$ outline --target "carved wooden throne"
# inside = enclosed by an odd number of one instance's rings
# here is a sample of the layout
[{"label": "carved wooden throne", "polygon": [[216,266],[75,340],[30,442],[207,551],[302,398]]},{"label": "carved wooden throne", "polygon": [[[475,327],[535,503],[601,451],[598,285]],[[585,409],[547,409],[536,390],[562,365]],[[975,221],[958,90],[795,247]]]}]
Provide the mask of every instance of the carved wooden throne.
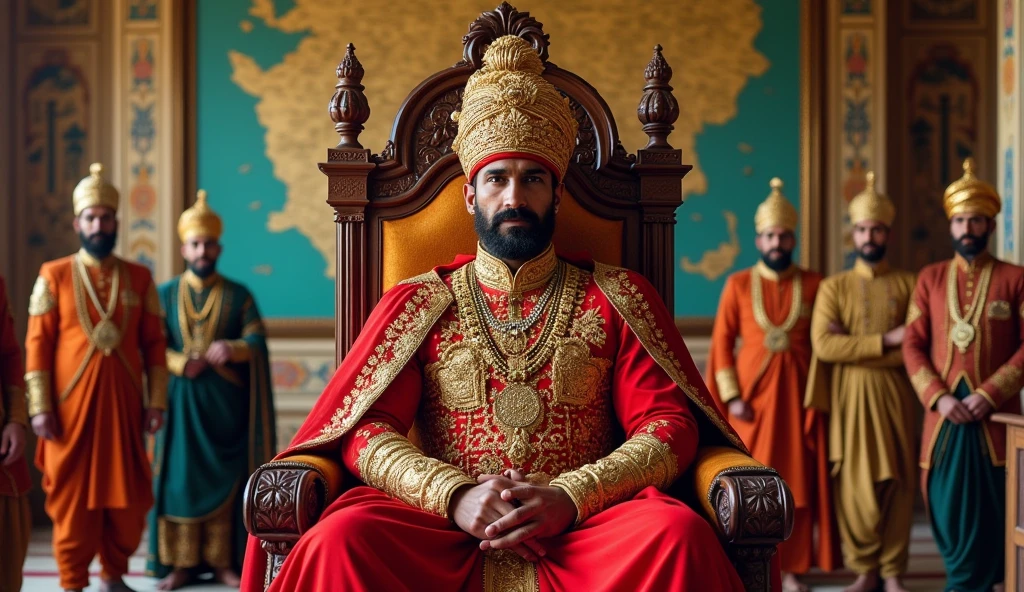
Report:
[{"label": "carved wooden throne", "polygon": [[[466,80],[480,65],[485,48],[500,35],[513,34],[528,40],[546,63],[543,76],[568,96],[579,124],[578,144],[566,177],[555,242],[562,251],[588,250],[596,260],[640,271],[653,283],[671,310],[673,299],[675,209],[681,202],[681,180],[691,167],[681,163],[681,153],[666,141],[680,112],[669,82],[672,72],[657,46],[647,69],[637,115],[651,141],[635,155],[626,153],[619,141],[611,111],[595,89],[581,78],[548,62],[548,37],[537,20],[505,3],[475,20],[463,40],[463,61],[428,78],[411,92],[397,114],[390,140],[379,155],[363,148],[357,139],[371,112],[361,84],[364,72],[351,44],[337,70],[338,83],[328,111],[342,140],[318,167],[329,178],[328,199],[337,223],[336,351],[339,363],[345,357],[369,313],[383,292],[401,280],[452,260],[457,253],[475,253],[475,235],[460,196],[465,177],[451,146],[456,130],[450,114],[459,108]],[[789,536],[793,523],[792,496],[782,479],[772,470],[732,449],[703,447],[691,470],[678,480],[673,493],[700,510],[717,530],[749,591],[770,589],[769,562],[778,544]],[[269,462],[251,476],[245,492],[244,524],[268,554],[266,582],[270,583],[298,538],[315,524],[324,508],[341,493],[343,478],[339,460],[308,456]]]}]

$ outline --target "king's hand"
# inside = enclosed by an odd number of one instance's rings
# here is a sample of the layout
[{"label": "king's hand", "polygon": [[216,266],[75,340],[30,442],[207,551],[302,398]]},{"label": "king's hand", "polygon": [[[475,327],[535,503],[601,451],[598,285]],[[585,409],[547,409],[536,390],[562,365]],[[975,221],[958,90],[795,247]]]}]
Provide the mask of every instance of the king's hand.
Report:
[{"label": "king's hand", "polygon": [[[461,529],[477,538],[482,539],[481,548],[485,549],[482,544],[490,542],[486,530],[496,521],[516,509],[511,501],[503,499],[502,492],[526,483],[519,473],[512,472],[510,476],[522,478],[518,481],[506,476],[494,475],[481,475],[477,486],[463,486],[452,495],[448,514]],[[547,552],[538,541],[531,538],[521,543],[507,545],[502,547],[512,550],[528,561],[536,562]]]}]

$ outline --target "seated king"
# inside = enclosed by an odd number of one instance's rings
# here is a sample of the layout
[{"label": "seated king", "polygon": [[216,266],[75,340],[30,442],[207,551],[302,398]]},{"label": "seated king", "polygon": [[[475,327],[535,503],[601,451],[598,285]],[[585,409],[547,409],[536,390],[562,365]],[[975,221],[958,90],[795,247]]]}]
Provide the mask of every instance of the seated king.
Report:
[{"label": "seated king", "polygon": [[[289,448],[277,458],[331,457],[361,482],[338,497],[288,554],[270,591],[375,590],[743,590],[742,583],[711,526],[695,510],[665,492],[692,464],[700,446],[744,447],[717,410],[667,310],[653,287],[639,274],[555,251],[552,241],[565,175],[575,145],[577,125],[566,98],[540,76],[544,67],[535,50],[519,37],[505,36],[491,43],[482,66],[467,82],[453,147],[465,171],[464,200],[478,236],[477,252],[403,282],[385,294]],[[256,560],[249,560],[242,589],[262,590],[264,575]],[[249,558],[262,551],[250,538]]]}]

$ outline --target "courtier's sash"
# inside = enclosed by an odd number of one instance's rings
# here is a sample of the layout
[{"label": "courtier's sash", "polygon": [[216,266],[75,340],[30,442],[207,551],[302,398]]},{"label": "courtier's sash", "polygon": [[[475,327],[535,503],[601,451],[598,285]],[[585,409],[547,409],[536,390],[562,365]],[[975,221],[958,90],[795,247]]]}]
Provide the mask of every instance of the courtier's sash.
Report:
[{"label": "courtier's sash", "polygon": [[[461,255],[450,264],[401,283],[385,294],[374,309],[348,355],[336,372],[287,449],[278,455],[278,459],[296,454],[337,449],[341,438],[350,430],[381,395],[416,352],[434,325],[454,301],[454,295],[441,277],[473,261],[476,257]],[[745,446],[717,409],[665,307],[658,305],[658,295],[646,280],[634,272],[597,263],[586,257],[559,256],[572,264],[592,272],[596,283],[654,359],[701,412],[698,416],[702,423],[713,428],[711,434],[718,443],[726,443],[746,452]]]}]

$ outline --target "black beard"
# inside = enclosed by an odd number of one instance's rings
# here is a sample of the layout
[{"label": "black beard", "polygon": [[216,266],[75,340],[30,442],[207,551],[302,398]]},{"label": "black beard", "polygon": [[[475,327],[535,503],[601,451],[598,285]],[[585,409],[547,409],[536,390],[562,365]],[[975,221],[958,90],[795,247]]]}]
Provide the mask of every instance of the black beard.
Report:
[{"label": "black beard", "polygon": [[[216,260],[201,259],[194,262],[187,262],[187,267],[193,274],[202,279],[209,277],[216,271]],[[201,267],[196,263],[205,262],[207,265]]]},{"label": "black beard", "polygon": [[[858,256],[866,262],[871,263],[877,263],[885,258],[887,250],[887,245],[879,245],[872,243],[867,243],[858,250]],[[865,249],[870,245],[875,247],[872,252]]]},{"label": "black beard", "polygon": [[78,234],[82,248],[89,254],[95,258],[101,260],[110,255],[116,243],[117,237],[117,232],[116,230],[109,234],[98,232],[90,236],[86,236],[81,230]]},{"label": "black beard", "polygon": [[[554,202],[542,217],[525,208],[501,210],[490,220],[486,219],[475,202],[474,207],[474,226],[481,244],[489,254],[504,260],[526,261],[540,255],[550,244],[554,233],[555,225]],[[499,225],[508,220],[525,220],[529,226],[521,227],[510,227],[503,233]]]},{"label": "black beard", "polygon": [[[962,256],[968,259],[972,259],[987,249],[989,238],[991,233],[987,232],[980,236],[966,234],[959,239],[952,240],[954,250]],[[961,242],[965,239],[969,239],[967,243]]]},{"label": "black beard", "polygon": [[[762,260],[764,264],[774,271],[779,272],[784,271],[790,267],[792,263],[792,252],[779,249],[775,249],[762,254]],[[777,254],[780,256],[774,259],[770,257],[773,254]]]}]

